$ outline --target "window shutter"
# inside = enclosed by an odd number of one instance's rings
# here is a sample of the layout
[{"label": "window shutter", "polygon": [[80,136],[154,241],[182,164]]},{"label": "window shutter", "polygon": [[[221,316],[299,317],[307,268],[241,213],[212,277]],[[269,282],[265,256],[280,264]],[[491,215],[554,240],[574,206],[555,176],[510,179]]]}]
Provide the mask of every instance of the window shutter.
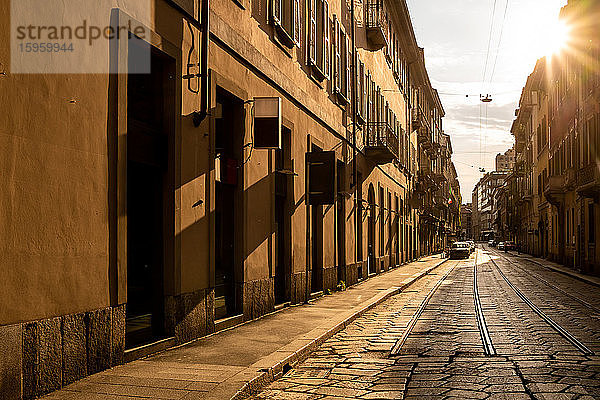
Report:
[{"label": "window shutter", "polygon": [[[363,75],[363,71],[364,67],[362,62],[358,57],[358,53],[357,56],[357,66],[358,66],[355,70],[355,79],[357,88],[357,92],[358,94],[362,93],[363,79],[362,80]],[[356,108],[357,115],[362,117],[362,101],[358,101],[356,102],[357,110]]]},{"label": "window shutter", "polygon": [[362,108],[363,112],[363,117],[366,121],[368,117],[367,116],[368,108],[367,98],[369,79],[368,75],[365,72],[364,67],[364,63],[363,65],[363,80],[362,91],[361,96],[362,94],[361,103],[363,104]]},{"label": "window shutter", "polygon": [[316,0],[309,0],[309,32],[308,36],[309,50],[309,63],[312,65],[316,65],[316,60],[317,48],[316,44],[317,22],[317,13]]},{"label": "window shutter", "polygon": [[377,108],[377,122],[380,123],[383,121],[384,110],[383,97],[381,93],[381,88],[377,86],[377,99],[378,103]]},{"label": "window shutter", "polygon": [[334,18],[334,34],[335,38],[334,42],[334,51],[335,49],[334,58],[335,56],[334,65],[334,92],[339,93],[341,90],[341,42],[339,22],[336,15]]},{"label": "window shutter", "polygon": [[323,27],[323,71],[327,80],[330,78],[330,74],[331,64],[330,60],[331,54],[330,25],[329,18],[329,5],[327,0],[324,0],[323,5],[323,21],[322,19]]},{"label": "window shutter", "polygon": [[367,100],[368,104],[367,107],[367,123],[372,125],[373,121],[373,83],[372,78],[370,72],[368,74],[367,95]]},{"label": "window shutter", "polygon": [[[301,28],[301,17],[300,0],[292,0],[293,4],[293,39],[296,45],[300,48]],[[273,0],[276,1],[282,1],[280,0]]]},{"label": "window shutter", "polygon": [[345,36],[346,42],[346,78],[345,93],[345,97],[350,101],[351,87],[351,81],[352,77],[351,72],[353,58],[352,60],[352,52],[350,38],[349,36]]},{"label": "window shutter", "polygon": [[282,9],[282,1],[284,0],[271,0],[272,10],[271,8],[272,20],[273,24],[277,25],[281,25],[282,17],[281,13]]}]

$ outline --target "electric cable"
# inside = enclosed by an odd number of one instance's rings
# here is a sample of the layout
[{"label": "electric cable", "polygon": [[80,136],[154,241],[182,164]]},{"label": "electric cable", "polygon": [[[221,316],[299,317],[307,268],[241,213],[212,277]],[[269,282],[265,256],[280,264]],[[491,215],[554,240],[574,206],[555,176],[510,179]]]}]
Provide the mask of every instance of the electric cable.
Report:
[{"label": "electric cable", "polygon": [[501,47],[502,38],[506,20],[508,7],[509,4],[509,0],[506,0],[502,24],[501,27],[496,54],[494,62],[490,79],[488,88],[491,88],[493,79],[494,78],[497,62]]},{"label": "electric cable", "polygon": [[497,0],[494,0],[493,7],[492,17],[491,19],[489,35],[487,48],[486,55],[484,70],[482,80],[482,88],[481,92],[483,92],[483,86],[485,82],[487,73],[487,68],[489,57],[490,48],[492,39],[493,29],[495,16]]}]

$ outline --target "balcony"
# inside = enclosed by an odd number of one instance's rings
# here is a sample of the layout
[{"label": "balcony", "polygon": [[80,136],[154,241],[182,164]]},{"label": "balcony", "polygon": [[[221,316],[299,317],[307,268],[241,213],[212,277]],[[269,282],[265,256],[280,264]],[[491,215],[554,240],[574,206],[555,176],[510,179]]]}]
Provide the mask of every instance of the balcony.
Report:
[{"label": "balcony", "polygon": [[424,146],[427,154],[431,160],[433,160],[437,159],[440,155],[440,149],[441,147],[439,143],[432,143],[431,146]]},{"label": "balcony", "polygon": [[433,146],[431,132],[425,125],[418,130],[418,143],[422,145],[423,149],[429,152],[431,147]]},{"label": "balcony", "polygon": [[419,108],[418,107],[414,107],[411,111],[411,122],[412,130],[414,131],[419,129],[423,127],[424,125],[424,118],[423,114]]},{"label": "balcony", "polygon": [[565,174],[566,176],[566,180],[565,184],[566,188],[571,190],[576,188],[577,186],[578,181],[577,176],[577,172],[574,168],[571,168],[567,169]]},{"label": "balcony", "polygon": [[448,202],[445,196],[444,196],[440,193],[436,193],[434,196],[435,207],[441,210],[443,210],[447,208],[448,206]]},{"label": "balcony", "polygon": [[368,123],[367,136],[365,142],[365,154],[374,161],[380,164],[386,164],[399,157],[399,141],[394,131],[388,123],[384,122]]},{"label": "balcony", "polygon": [[582,168],[577,171],[577,193],[583,196],[593,198],[598,198],[600,194],[600,175],[597,163],[591,163],[586,166]]},{"label": "balcony", "polygon": [[421,209],[424,205],[424,201],[423,196],[419,196],[417,191],[412,196],[407,199],[407,202],[409,206],[413,209]]},{"label": "balcony", "polygon": [[558,205],[564,201],[565,186],[566,180],[566,175],[561,175],[559,176],[550,176],[546,183],[544,187],[544,195],[549,203],[554,205]]},{"label": "balcony", "polygon": [[437,183],[442,183],[446,181],[446,178],[443,173],[435,171],[433,171],[432,175],[432,179]]},{"label": "balcony", "polygon": [[378,50],[388,45],[388,40],[387,36],[388,28],[388,20],[384,9],[382,0],[368,0],[366,6],[367,10],[366,15],[366,28],[367,38],[372,47],[376,50]]},{"label": "balcony", "polygon": [[429,163],[421,163],[419,169],[418,173],[418,177],[419,181],[423,187],[427,191],[433,189],[437,189],[437,185],[434,179],[434,175]]},{"label": "balcony", "polygon": [[528,202],[532,202],[533,196],[533,190],[531,186],[525,185],[521,188],[520,192],[521,196],[519,200],[520,203]]}]

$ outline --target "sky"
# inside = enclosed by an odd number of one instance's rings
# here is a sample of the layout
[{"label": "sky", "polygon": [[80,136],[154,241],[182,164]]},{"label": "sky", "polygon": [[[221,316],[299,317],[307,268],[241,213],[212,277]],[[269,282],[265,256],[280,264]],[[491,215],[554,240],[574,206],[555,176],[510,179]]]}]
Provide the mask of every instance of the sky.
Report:
[{"label": "sky", "polygon": [[[558,20],[558,13],[567,0],[407,0],[418,44],[425,49],[425,62],[433,86],[438,90],[445,110],[444,130],[452,137],[453,159],[459,178],[463,203],[470,203],[472,189],[483,174],[479,171],[480,167],[488,171],[495,169],[495,156],[511,147],[514,141],[510,129],[522,89],[537,60],[550,53],[560,43]],[[479,96],[489,94],[493,100],[489,103],[481,103]]]}]

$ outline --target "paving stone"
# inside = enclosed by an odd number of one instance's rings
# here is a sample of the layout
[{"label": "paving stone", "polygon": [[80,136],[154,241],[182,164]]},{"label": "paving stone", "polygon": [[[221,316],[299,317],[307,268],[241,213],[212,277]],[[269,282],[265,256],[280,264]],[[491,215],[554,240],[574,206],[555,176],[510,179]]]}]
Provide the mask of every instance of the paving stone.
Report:
[{"label": "paving stone", "polygon": [[[492,339],[500,356],[487,358],[483,353],[473,300],[473,265],[464,261],[448,276],[448,284],[441,285],[429,302],[398,355],[386,359],[387,351],[403,333],[403,329],[436,280],[431,277],[415,284],[413,292],[399,294],[366,313],[325,343],[304,365],[322,371],[323,385],[315,389],[324,394],[333,387],[368,391],[359,398],[452,399],[531,400],[525,388],[532,391],[536,399],[549,398],[561,399],[576,396],[600,396],[600,357],[591,358],[583,356],[534,313],[510,288],[492,265],[488,263],[482,265],[478,280],[482,304]],[[552,313],[557,320],[561,317],[555,310],[561,310],[560,296],[545,289],[540,291],[537,279],[510,268],[510,264],[501,264],[505,274],[531,296],[548,313]],[[590,335],[578,314],[559,320],[575,332],[579,329]],[[316,394],[314,385],[304,388],[296,386],[292,389]],[[330,395],[346,398],[349,393],[339,392]]]}]

